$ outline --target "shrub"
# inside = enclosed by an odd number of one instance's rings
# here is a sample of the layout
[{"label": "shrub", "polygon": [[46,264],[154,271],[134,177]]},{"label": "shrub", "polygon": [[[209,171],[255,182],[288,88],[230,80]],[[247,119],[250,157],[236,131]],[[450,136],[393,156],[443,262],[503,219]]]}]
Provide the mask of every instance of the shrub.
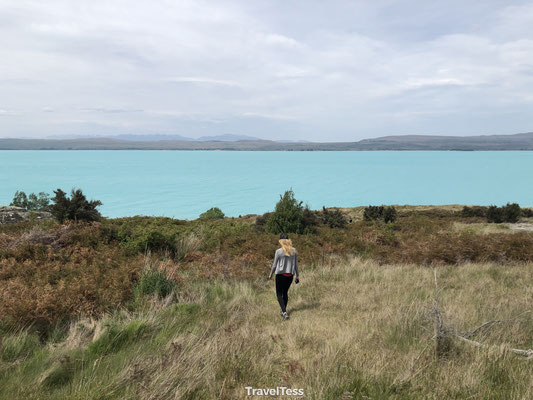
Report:
[{"label": "shrub", "polygon": [[50,197],[46,192],[41,192],[38,194],[32,193],[27,196],[25,192],[17,191],[14,196],[12,201],[10,205],[12,206],[21,207],[29,211],[47,211],[50,206]]},{"label": "shrub", "polygon": [[139,280],[134,290],[134,297],[137,298],[147,295],[156,294],[159,298],[163,298],[169,295],[175,287],[175,283],[167,279],[166,275],[160,271],[154,268],[150,268],[143,271]]},{"label": "shrub", "polygon": [[[199,220],[191,221],[187,222],[164,217],[138,217],[125,218],[110,220],[106,220],[106,224],[113,224],[118,225],[116,236],[120,243],[120,247],[126,249],[128,255],[141,254],[148,252],[146,251],[167,253],[170,255],[179,259],[183,253],[183,244],[180,239],[191,233],[191,230],[186,228],[187,225],[196,225],[202,227],[203,222]],[[197,233],[202,233],[200,228]],[[211,229],[218,229],[215,226]],[[198,236],[197,241],[201,241]]]},{"label": "shrub", "polygon": [[520,218],[521,214],[521,210],[520,206],[516,203],[507,203],[505,206],[499,207],[492,205],[488,207],[487,212],[487,218],[488,222],[493,223],[497,223],[508,222],[513,223],[517,222]]},{"label": "shrub", "polygon": [[502,208],[494,205],[492,205],[488,207],[487,212],[487,218],[488,222],[495,223],[501,223],[504,221],[503,210]]},{"label": "shrub", "polygon": [[214,207],[210,209],[201,214],[200,215],[200,219],[206,219],[210,220],[217,219],[223,219],[225,216],[223,212],[218,207]]},{"label": "shrub", "polygon": [[16,191],[16,192],[10,205],[12,206],[21,207],[26,209],[28,205],[28,200],[27,196],[25,192]]},{"label": "shrub", "polygon": [[331,228],[345,228],[347,224],[347,220],[343,213],[338,209],[335,208],[333,211],[329,211],[327,208],[323,207],[322,216],[323,214],[323,223],[327,225]]},{"label": "shrub", "polygon": [[461,216],[469,218],[470,217],[486,217],[487,215],[488,208],[483,206],[474,206],[470,207],[468,206],[464,206],[461,212]]},{"label": "shrub", "polygon": [[393,223],[396,221],[397,213],[396,208],[392,206],[390,207],[385,207],[383,213],[383,219],[385,223]]},{"label": "shrub", "polygon": [[309,216],[311,212],[308,206],[304,207],[302,205],[303,201],[297,201],[294,196],[294,192],[290,189],[285,192],[283,196],[280,195],[280,199],[276,205],[273,213],[271,214],[266,222],[266,231],[277,234],[282,233],[309,233],[313,231],[316,220]]},{"label": "shrub", "polygon": [[522,208],[521,211],[523,217],[529,218],[533,217],[533,209],[529,208]]},{"label": "shrub", "polygon": [[53,203],[54,203],[51,207],[51,212],[54,217],[58,222],[62,223],[68,218],[70,202],[65,192],[58,188],[54,193],[56,195],[52,199]]},{"label": "shrub", "polygon": [[255,224],[256,228],[258,228],[259,231],[263,231],[265,227],[268,220],[272,214],[272,212],[267,212],[266,214],[260,215],[256,218]]},{"label": "shrub", "polygon": [[365,221],[377,220],[381,220],[385,222],[395,222],[397,216],[397,212],[394,206],[387,207],[381,206],[369,206],[364,209],[363,217]]},{"label": "shrub", "polygon": [[368,221],[373,220],[379,220],[382,218],[384,206],[369,206],[364,209],[363,216],[364,220]]},{"label": "shrub", "polygon": [[306,233],[316,233],[316,226],[318,225],[318,221],[317,212],[310,210],[309,206],[307,205],[306,205],[303,210],[302,215],[302,224],[305,228],[304,229]]},{"label": "shrub", "polygon": [[507,203],[504,207],[503,205],[504,213],[504,218],[506,222],[515,223],[519,221],[521,214],[521,210],[520,206],[516,203]]},{"label": "shrub", "polygon": [[147,232],[143,240],[140,241],[138,245],[139,245],[141,251],[163,251],[167,250],[173,252],[174,252],[175,248],[175,241],[173,235],[168,236],[156,230],[152,230]]},{"label": "shrub", "polygon": [[52,198],[53,204],[50,209],[53,216],[61,223],[67,220],[92,222],[90,221],[97,221],[101,219],[101,214],[95,209],[102,204],[99,200],[92,200],[88,201],[81,189],[72,189],[71,195],[70,199],[60,188],[54,191],[55,196]]}]

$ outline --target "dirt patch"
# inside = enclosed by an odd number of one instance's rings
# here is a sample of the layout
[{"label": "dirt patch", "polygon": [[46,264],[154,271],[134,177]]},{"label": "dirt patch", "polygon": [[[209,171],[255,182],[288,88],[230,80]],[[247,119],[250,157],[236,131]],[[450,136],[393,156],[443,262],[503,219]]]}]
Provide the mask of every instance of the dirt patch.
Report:
[{"label": "dirt patch", "polygon": [[528,223],[522,223],[508,224],[504,224],[507,225],[509,229],[519,231],[533,231],[533,223],[532,223],[526,222]]}]

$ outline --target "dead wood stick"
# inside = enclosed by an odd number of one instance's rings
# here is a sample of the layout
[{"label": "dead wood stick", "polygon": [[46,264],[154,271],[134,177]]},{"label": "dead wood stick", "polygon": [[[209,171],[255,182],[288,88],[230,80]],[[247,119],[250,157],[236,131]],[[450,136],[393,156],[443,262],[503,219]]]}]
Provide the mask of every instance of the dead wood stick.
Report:
[{"label": "dead wood stick", "polygon": [[491,320],[484,323],[477,327],[473,330],[463,335],[468,338],[473,336],[479,331],[484,328],[486,328],[491,326],[494,324],[504,322],[501,320]]},{"label": "dead wood stick", "polygon": [[463,337],[469,338],[476,334],[479,331],[485,328],[487,328],[493,325],[498,323],[511,322],[518,320],[520,316],[530,312],[530,310],[526,310],[518,315],[516,318],[514,318],[503,320],[492,320],[485,322],[473,330],[469,332],[464,334]]},{"label": "dead wood stick", "polygon": [[[508,348],[504,349],[518,355],[523,356],[529,359],[533,357],[533,349],[524,350],[520,349]],[[482,347],[486,348],[491,347],[495,347],[490,345],[489,345],[478,342],[464,337],[456,334],[455,336],[461,340],[472,345],[476,347]]]}]

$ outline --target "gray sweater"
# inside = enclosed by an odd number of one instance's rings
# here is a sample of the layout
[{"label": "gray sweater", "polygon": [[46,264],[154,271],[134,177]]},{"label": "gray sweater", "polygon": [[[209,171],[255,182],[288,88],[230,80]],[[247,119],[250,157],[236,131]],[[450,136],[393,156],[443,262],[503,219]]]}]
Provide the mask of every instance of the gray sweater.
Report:
[{"label": "gray sweater", "polygon": [[282,248],[276,250],[274,259],[271,270],[271,275],[275,273],[276,274],[289,273],[297,276],[298,278],[299,275],[297,263],[297,252],[295,248],[293,248],[294,252],[292,256],[286,256]]}]

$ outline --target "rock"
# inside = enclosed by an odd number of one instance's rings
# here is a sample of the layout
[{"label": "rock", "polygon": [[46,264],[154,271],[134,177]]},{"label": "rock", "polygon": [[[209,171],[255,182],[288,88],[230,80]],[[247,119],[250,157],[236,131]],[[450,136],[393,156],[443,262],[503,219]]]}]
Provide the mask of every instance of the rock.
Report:
[{"label": "rock", "polygon": [[29,220],[33,218],[38,220],[52,218],[51,213],[43,211],[28,211],[24,208],[12,206],[0,206],[0,224],[4,224],[15,223],[22,221]]}]

